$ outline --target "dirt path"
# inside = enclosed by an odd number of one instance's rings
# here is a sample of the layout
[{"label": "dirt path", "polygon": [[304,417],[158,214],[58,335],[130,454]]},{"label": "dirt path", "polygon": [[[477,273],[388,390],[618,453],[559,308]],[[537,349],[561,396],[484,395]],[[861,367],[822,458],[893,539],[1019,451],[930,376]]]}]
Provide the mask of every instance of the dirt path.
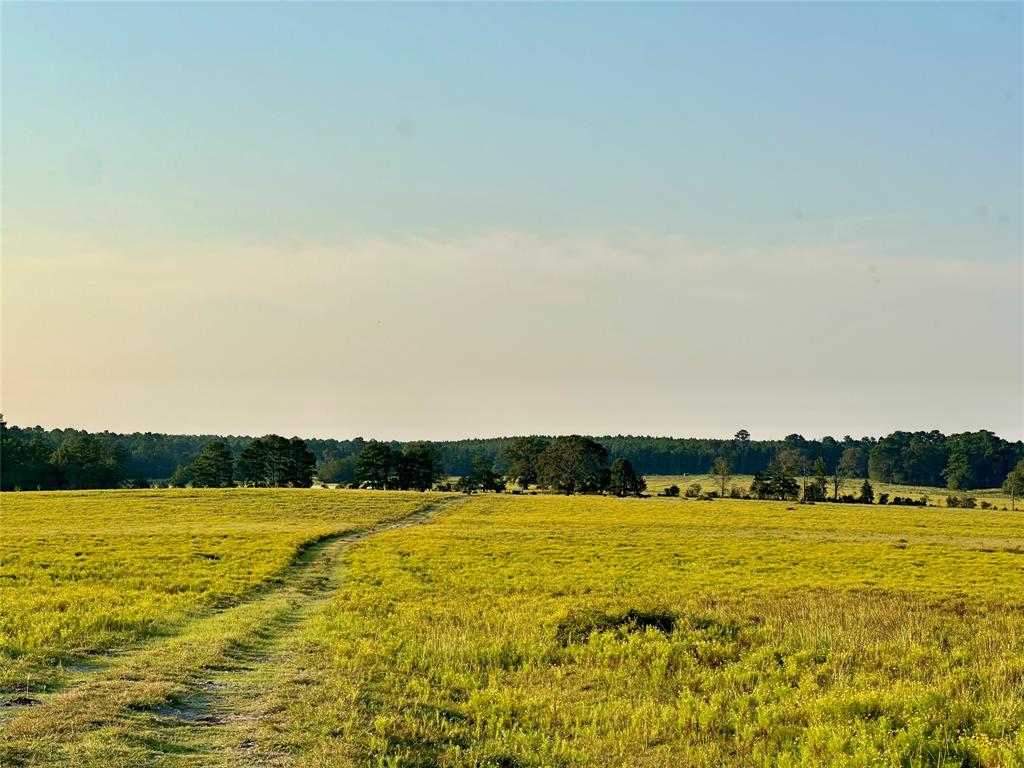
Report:
[{"label": "dirt path", "polygon": [[0,763],[7,765],[116,764],[175,766],[251,765],[276,766],[286,758],[259,744],[255,736],[266,713],[268,694],[283,676],[303,673],[290,662],[294,638],[317,609],[322,607],[335,595],[343,580],[342,563],[346,551],[358,542],[383,532],[420,524],[461,499],[455,498],[428,504],[403,519],[321,540],[307,547],[290,567],[281,585],[239,605],[189,623],[181,633],[115,659],[110,666],[87,675],[78,685],[49,699],[41,706],[28,708],[4,724],[0,742]]},{"label": "dirt path", "polygon": [[272,621],[247,641],[233,648],[216,668],[210,668],[178,705],[156,711],[164,727],[177,732],[178,740],[200,747],[191,753],[192,764],[238,766],[281,766],[291,763],[291,756],[275,751],[272,745],[260,743],[260,724],[270,713],[270,694],[278,683],[300,677],[305,673],[295,658],[296,639],[312,616],[335,596],[343,580],[342,559],[352,545],[373,535],[422,523],[444,508],[461,500],[455,499],[433,505],[401,521],[330,540],[311,553],[294,583],[286,587],[289,610]]}]

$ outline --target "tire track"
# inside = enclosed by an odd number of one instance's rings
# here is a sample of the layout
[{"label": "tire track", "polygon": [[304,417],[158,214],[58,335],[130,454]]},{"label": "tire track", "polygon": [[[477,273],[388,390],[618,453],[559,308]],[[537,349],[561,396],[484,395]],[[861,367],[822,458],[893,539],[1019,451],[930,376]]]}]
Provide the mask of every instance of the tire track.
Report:
[{"label": "tire track", "polygon": [[350,547],[377,534],[421,524],[462,499],[454,498],[430,502],[402,519],[327,537],[308,545],[296,558],[280,584],[243,603],[188,623],[180,633],[113,659],[110,666],[93,671],[77,685],[48,699],[44,704],[20,712],[4,724],[0,737],[0,763],[7,765],[49,765],[101,760],[108,764],[201,766],[231,764],[276,766],[281,756],[259,751],[250,735],[261,718],[260,697],[272,685],[279,665],[287,659],[289,641],[316,609],[331,599],[342,582],[341,560]]}]

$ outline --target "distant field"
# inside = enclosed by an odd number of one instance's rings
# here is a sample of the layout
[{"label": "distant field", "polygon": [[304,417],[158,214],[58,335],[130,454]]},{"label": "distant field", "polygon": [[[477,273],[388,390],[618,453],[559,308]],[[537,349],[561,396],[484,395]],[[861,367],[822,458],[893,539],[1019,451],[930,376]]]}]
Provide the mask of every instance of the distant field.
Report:
[{"label": "distant field", "polygon": [[[492,495],[468,497],[381,492],[232,490],[197,494],[179,491],[4,496],[4,560],[9,561],[8,514],[16,508],[19,585],[6,594],[5,606],[34,601],[49,617],[18,612],[14,639],[48,664],[70,650],[49,630],[35,647],[20,636],[36,627],[61,627],[55,601],[79,574],[94,592],[93,612],[103,613],[103,593],[117,606],[124,585],[173,609],[159,636],[66,681],[62,693],[3,716],[0,761],[5,765],[198,765],[470,767],[583,766],[1019,766],[1024,755],[1024,516],[1019,512],[894,507],[869,515],[862,506],[748,501]],[[332,542],[287,564],[299,546],[324,532],[401,518],[418,525]],[[100,538],[104,565],[78,572],[75,539]],[[114,636],[77,625],[75,648],[109,646]],[[175,539],[175,515],[183,514],[191,539]],[[133,626],[117,639],[144,637],[150,629]],[[46,525],[34,539],[28,522],[39,515]],[[159,568],[141,563],[164,556]]]},{"label": "distant field", "polygon": [[[931,506],[945,506],[947,496],[974,497],[979,503],[984,500],[1000,508],[1010,509],[1010,497],[997,488],[953,492],[944,488],[902,485],[872,482],[876,498],[882,493],[887,493],[892,498],[898,496],[918,499],[923,496],[927,496]],[[697,475],[646,475],[649,493],[658,494],[673,483],[683,490],[693,483],[700,483],[705,491],[720,490],[720,480],[710,475],[701,474]],[[749,491],[753,479],[753,475],[735,475],[729,481],[728,487],[737,486],[745,493]],[[858,495],[864,480],[863,478],[844,480],[839,493]],[[832,495],[831,477],[828,486],[828,496]]]}]

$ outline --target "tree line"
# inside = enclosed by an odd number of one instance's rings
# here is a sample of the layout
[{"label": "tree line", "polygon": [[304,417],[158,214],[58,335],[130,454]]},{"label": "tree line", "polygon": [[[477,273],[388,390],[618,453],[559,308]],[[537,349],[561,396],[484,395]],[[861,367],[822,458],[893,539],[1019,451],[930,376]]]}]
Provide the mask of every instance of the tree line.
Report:
[{"label": "tree line", "polygon": [[210,441],[193,461],[186,465],[179,465],[169,482],[172,487],[207,487],[222,488],[238,486],[247,487],[311,487],[316,469],[316,457],[307,447],[305,441],[297,437],[289,439],[272,434],[251,441],[236,458],[223,440]]},{"label": "tree line", "polygon": [[[781,440],[754,440],[746,430],[739,430],[732,439],[667,438],[622,435],[584,438],[603,447],[608,456],[628,460],[637,474],[709,474],[717,460],[727,460],[734,474],[766,474],[781,457],[808,475],[820,458],[830,477],[868,478],[873,481],[907,485],[944,486],[957,491],[998,486],[1024,454],[1024,442],[1009,442],[986,430],[945,435],[938,431],[894,432],[880,439],[854,437],[809,439],[794,433]],[[90,433],[81,430],[10,427],[0,422],[2,434],[0,485],[4,490],[130,486],[136,484],[181,480],[210,443],[219,442],[236,462],[256,439],[244,436]],[[314,457],[315,473],[323,482],[413,488],[424,485],[424,450],[430,453],[430,471],[435,479],[445,476],[480,477],[483,468],[516,481],[523,466],[521,451],[538,451],[558,438],[537,436],[408,443],[363,440],[306,439],[302,443]],[[234,481],[249,484],[302,484],[274,459],[262,477],[248,463],[233,467]],[[359,457],[368,446],[385,446],[390,451],[387,470],[383,470],[383,448],[372,449],[380,454],[376,475],[360,474]],[[280,445],[271,454],[284,454]]]},{"label": "tree line", "polygon": [[0,488],[5,491],[18,490],[71,490],[117,488],[146,488],[156,485],[207,487],[311,487],[316,470],[316,457],[308,448],[304,440],[270,435],[234,444],[217,438],[208,440],[184,462],[176,465],[166,478],[151,479],[133,472],[130,448],[110,433],[91,434],[80,430],[66,430],[55,447],[40,431],[10,429],[0,416]]}]

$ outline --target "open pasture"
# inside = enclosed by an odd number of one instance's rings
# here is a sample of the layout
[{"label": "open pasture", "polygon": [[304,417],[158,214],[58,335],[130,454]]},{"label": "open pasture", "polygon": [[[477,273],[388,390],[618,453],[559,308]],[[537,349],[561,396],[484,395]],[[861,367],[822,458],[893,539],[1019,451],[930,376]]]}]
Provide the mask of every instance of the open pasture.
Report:
[{"label": "open pasture", "polygon": [[1011,513],[757,502],[482,496],[439,516],[426,527],[381,535],[352,551],[347,582],[334,603],[311,624],[304,643],[305,667],[320,669],[310,695],[283,689],[267,737],[312,765],[356,765],[433,766],[788,766],[1014,766],[1024,755],[1024,524]]},{"label": "open pasture", "polygon": [[[483,767],[598,766],[1019,766],[1024,756],[1024,518],[1013,512],[745,501],[503,495],[460,497],[418,493],[241,490],[28,494],[4,497],[5,587],[7,661],[33,670],[38,681],[62,681],[54,666],[87,650],[125,649],[104,667],[63,679],[63,692],[0,719],[0,759],[7,765]],[[303,546],[329,533],[378,526],[366,539],[332,540],[322,550]],[[420,524],[389,531],[381,525],[412,515]],[[140,619],[111,630],[112,617],[87,623],[89,615]]]},{"label": "open pasture", "polygon": [[424,503],[423,494],[381,494],[280,489],[184,490],[5,493],[2,499],[2,563],[0,573],[0,690],[41,691],[62,678],[63,665],[89,654],[129,645],[150,636],[168,634],[190,617],[226,607],[272,583],[308,544],[326,536],[355,530],[404,517]]}]

